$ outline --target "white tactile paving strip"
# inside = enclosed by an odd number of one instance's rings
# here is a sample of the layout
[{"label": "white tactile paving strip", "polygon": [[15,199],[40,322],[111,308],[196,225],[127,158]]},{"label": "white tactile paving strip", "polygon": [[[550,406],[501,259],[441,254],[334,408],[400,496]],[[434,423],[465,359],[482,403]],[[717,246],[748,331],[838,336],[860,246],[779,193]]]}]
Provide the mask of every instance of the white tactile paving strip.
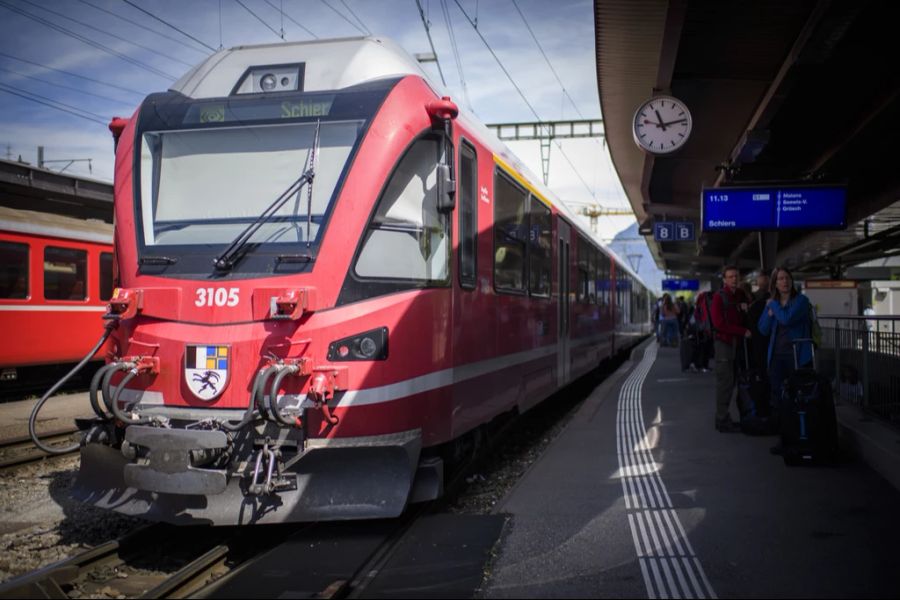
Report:
[{"label": "white tactile paving strip", "polygon": [[656,359],[657,347],[652,343],[645,352],[642,360],[622,386],[619,396],[617,415],[617,449],[619,469],[628,521],[647,592],[648,598],[713,598],[717,597],[674,509],[669,495],[651,451],[641,405],[641,392],[644,381]]}]

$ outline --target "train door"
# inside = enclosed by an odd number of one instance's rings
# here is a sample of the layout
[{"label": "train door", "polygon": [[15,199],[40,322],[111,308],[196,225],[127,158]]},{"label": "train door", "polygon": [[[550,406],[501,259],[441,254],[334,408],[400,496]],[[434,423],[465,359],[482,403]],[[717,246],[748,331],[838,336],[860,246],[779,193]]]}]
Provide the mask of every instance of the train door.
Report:
[{"label": "train door", "polygon": [[557,386],[561,387],[569,382],[570,374],[570,358],[569,335],[570,308],[569,303],[570,277],[569,261],[570,245],[570,228],[568,224],[558,219],[558,316],[558,362],[557,369],[558,379]]}]

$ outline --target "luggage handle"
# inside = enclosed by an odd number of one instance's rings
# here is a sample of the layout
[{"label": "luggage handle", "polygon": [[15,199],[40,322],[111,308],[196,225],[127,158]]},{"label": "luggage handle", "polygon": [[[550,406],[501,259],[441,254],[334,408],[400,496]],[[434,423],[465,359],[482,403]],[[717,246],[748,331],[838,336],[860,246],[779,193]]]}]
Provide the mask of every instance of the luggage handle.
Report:
[{"label": "luggage handle", "polygon": [[799,338],[792,341],[792,345],[795,369],[799,370],[800,369],[797,350],[798,345],[804,342],[809,342],[812,349],[812,369],[815,371],[817,367],[816,362],[816,356],[814,340],[811,338]]}]

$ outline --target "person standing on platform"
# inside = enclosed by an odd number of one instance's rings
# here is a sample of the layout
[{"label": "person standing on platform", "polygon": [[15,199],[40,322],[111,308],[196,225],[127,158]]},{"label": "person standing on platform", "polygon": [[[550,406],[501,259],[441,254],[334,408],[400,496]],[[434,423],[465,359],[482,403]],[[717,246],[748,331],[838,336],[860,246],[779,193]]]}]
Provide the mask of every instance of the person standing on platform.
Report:
[{"label": "person standing on platform", "polygon": [[703,291],[698,294],[694,310],[694,317],[695,331],[697,336],[698,354],[696,365],[699,370],[705,373],[709,371],[709,361],[713,353],[713,333],[711,325],[710,304],[710,298],[711,292]]},{"label": "person standing on platform", "polygon": [[679,339],[678,322],[679,309],[675,303],[673,303],[669,294],[664,294],[660,313],[663,329],[663,345],[667,345],[677,347]]},{"label": "person standing on platform", "polygon": [[737,346],[742,338],[750,338],[752,334],[743,324],[743,317],[748,308],[748,300],[738,288],[740,274],[737,266],[729,265],[723,271],[723,288],[712,297],[711,309],[712,323],[715,332],[714,341],[716,388],[716,405],[715,426],[717,431],[727,433],[740,431],[740,427],[731,420],[729,409],[735,389],[735,360],[737,353]]},{"label": "person standing on platform", "polygon": [[[767,360],[770,388],[770,399],[774,415],[778,414],[777,409],[781,394],[783,383],[795,371],[793,340],[811,338],[810,325],[811,304],[806,296],[798,293],[794,285],[792,274],[787,269],[779,267],[774,270],[771,279],[771,298],[767,302],[758,322],[758,327],[761,333],[769,336]],[[802,367],[813,361],[811,343],[799,343],[797,363]],[[775,446],[772,453],[778,453],[779,447]]]}]

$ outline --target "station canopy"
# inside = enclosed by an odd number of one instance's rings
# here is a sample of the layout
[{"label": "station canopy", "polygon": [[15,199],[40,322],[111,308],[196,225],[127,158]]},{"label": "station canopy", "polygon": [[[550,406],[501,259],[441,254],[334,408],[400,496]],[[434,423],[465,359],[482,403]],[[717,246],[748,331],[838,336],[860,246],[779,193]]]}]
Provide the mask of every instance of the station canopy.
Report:
[{"label": "station canopy", "polygon": [[[731,262],[747,270],[761,268],[760,259],[790,267],[802,277],[840,276],[846,267],[900,252],[900,45],[897,41],[900,3],[760,0],[752,2],[712,0],[595,0],[596,63],[601,107],[613,162],[658,266],[672,274],[687,277],[709,277]],[[701,193],[705,187],[827,185],[846,186],[847,228],[839,231],[787,230],[766,233],[701,231]],[[686,103],[693,120],[693,131],[682,149],[667,155],[649,155],[636,147],[631,123],[637,107],[654,95],[670,95]],[[692,221],[697,237],[693,242],[658,242],[653,239],[654,222]]]}]

